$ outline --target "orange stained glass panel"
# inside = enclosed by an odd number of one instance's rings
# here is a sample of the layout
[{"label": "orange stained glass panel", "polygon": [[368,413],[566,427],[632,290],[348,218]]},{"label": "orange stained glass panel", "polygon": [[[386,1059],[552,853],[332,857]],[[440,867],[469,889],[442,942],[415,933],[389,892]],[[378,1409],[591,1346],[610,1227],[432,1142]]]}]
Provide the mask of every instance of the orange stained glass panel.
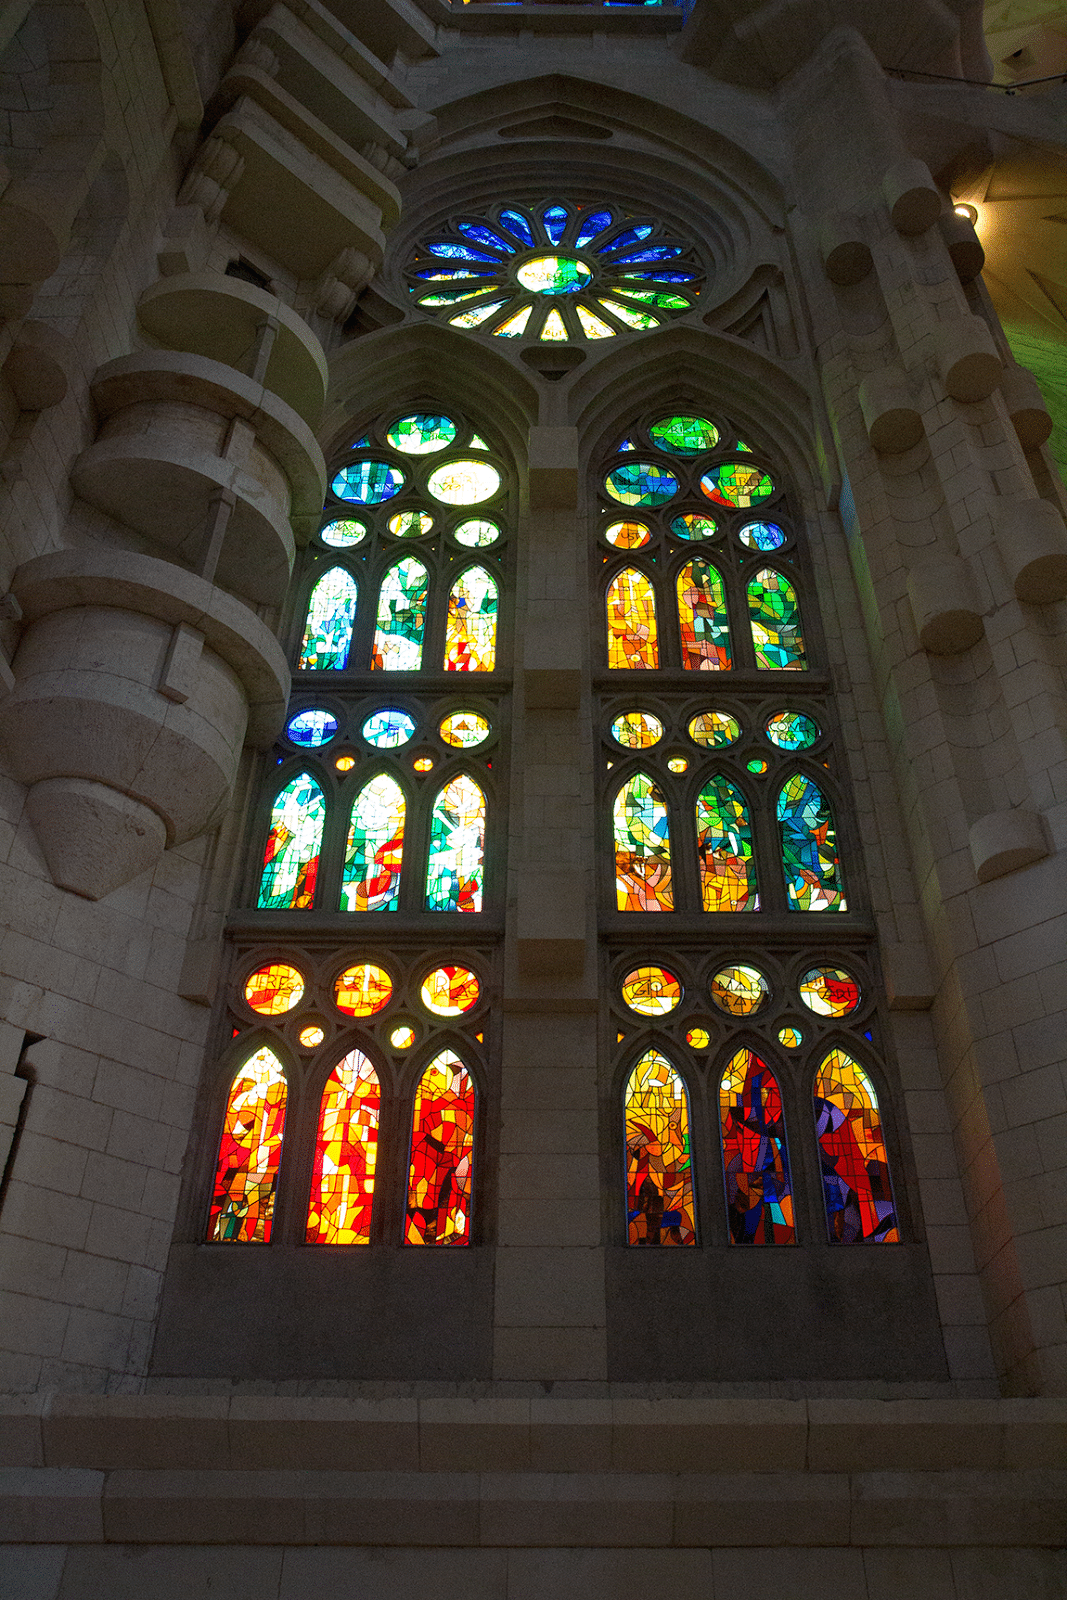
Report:
[{"label": "orange stained glass panel", "polygon": [[669,819],[663,795],[646,774],[638,773],[622,786],[615,800],[613,812],[617,909],[621,911],[668,911],[673,909],[673,891]]},{"label": "orange stained glass panel", "polygon": [[305,1241],[310,1244],[369,1245],[381,1098],[378,1076],[369,1060],[359,1050],[353,1050],[339,1063],[327,1081],[321,1101]]},{"label": "orange stained glass panel", "polygon": [[656,669],[659,665],[659,658],[655,595],[650,580],[637,569],[627,568],[616,575],[607,589],[608,663],[610,669]]},{"label": "orange stained glass panel", "polygon": [[425,979],[421,987],[421,997],[424,1005],[433,1013],[440,1016],[457,1016],[473,1008],[477,1003],[480,993],[480,986],[477,974],[461,966],[444,966],[434,970]]},{"label": "orange stained glass panel", "polygon": [[260,1015],[272,1016],[284,1014],[294,1008],[302,998],[304,991],[304,981],[301,973],[293,966],[283,963],[273,963],[259,969],[250,975],[245,984],[244,995],[249,1006]]},{"label": "orange stained glass panel", "polygon": [[282,1150],[287,1100],[287,1084],[280,1061],[269,1047],[262,1047],[238,1070],[230,1089],[219,1150],[208,1237],[211,1242],[247,1242],[266,1243],[270,1242],[277,1175]]},{"label": "orange stained glass panel", "polygon": [[349,1016],[360,1018],[371,1016],[382,1010],[388,1004],[393,992],[393,982],[387,971],[377,965],[366,963],[359,963],[345,970],[337,979],[334,986],[335,1002],[338,1009]]},{"label": "orange stained glass panel", "polygon": [[628,1243],[640,1246],[693,1246],[696,1242],[688,1099],[685,1082],[665,1057],[652,1048],[643,1055],[630,1074],[625,1093],[625,1115]]},{"label": "orange stained glass panel", "polygon": [[708,562],[698,558],[686,564],[678,574],[676,583],[683,668],[690,670],[713,671],[729,670],[732,666],[729,626],[722,578],[718,570]]},{"label": "orange stained glass panel", "polygon": [[405,1238],[410,1245],[464,1246],[470,1243],[470,1218],[475,1106],[475,1088],[462,1059],[445,1049],[432,1060],[422,1075],[416,1092],[412,1125]]}]

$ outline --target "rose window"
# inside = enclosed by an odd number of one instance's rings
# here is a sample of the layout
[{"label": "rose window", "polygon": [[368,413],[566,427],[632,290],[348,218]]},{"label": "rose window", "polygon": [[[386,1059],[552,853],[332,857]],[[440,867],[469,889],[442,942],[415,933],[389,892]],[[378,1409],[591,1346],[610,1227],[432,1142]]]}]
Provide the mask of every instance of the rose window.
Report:
[{"label": "rose window", "polygon": [[464,330],[476,329],[498,337],[557,342],[606,339],[628,331],[648,331],[692,309],[700,293],[703,271],[692,246],[653,219],[629,216],[618,207],[554,203],[543,206],[505,205],[478,219],[460,219],[442,226],[419,246],[406,274],[410,294],[419,309]]}]

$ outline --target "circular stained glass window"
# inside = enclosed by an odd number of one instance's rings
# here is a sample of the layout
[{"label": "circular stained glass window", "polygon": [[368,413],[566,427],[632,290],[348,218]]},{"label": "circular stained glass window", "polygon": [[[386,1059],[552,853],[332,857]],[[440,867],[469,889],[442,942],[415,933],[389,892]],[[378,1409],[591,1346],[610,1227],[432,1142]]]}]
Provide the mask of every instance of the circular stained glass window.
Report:
[{"label": "circular stained glass window", "polygon": [[249,976],[245,984],[244,997],[249,1006],[259,1015],[270,1016],[282,1015],[293,1009],[303,997],[305,986],[302,974],[294,966],[283,963],[273,963],[260,968]]},{"label": "circular stained glass window", "polygon": [[318,747],[330,741],[338,731],[338,720],[328,711],[320,709],[308,709],[292,717],[288,723],[286,733],[291,742],[300,746],[310,748]]},{"label": "circular stained glass window", "polygon": [[696,1026],[688,1030],[686,1034],[686,1043],[694,1050],[706,1050],[710,1043],[710,1033],[707,1028]]},{"label": "circular stained glass window", "polygon": [[349,968],[338,977],[334,986],[335,1004],[340,1012],[356,1018],[369,1017],[384,1009],[392,997],[393,984],[388,972],[379,966],[367,963],[359,963]]},{"label": "circular stained glass window", "polygon": [[674,774],[682,774],[688,770],[688,760],[683,757],[673,757],[668,760],[667,765],[669,771]]},{"label": "circular stained glass window", "polygon": [[839,1018],[847,1016],[859,1005],[861,994],[859,983],[844,969],[826,967],[816,967],[803,974],[798,986],[800,998],[807,1008],[821,1016]]},{"label": "circular stained glass window", "polygon": [[734,717],[723,711],[712,711],[694,716],[690,721],[688,727],[689,737],[696,743],[706,748],[721,748],[734,743],[740,736],[740,726]]},{"label": "circular stained glass window", "polygon": [[711,997],[723,1011],[736,1016],[752,1015],[762,1007],[770,993],[769,985],[765,976],[755,967],[740,964],[727,966],[716,973],[710,984]]},{"label": "circular stained glass window", "polygon": [[500,528],[494,521],[474,519],[462,522],[454,530],[453,535],[457,542],[468,548],[481,548],[495,543],[500,536]]},{"label": "circular stained glass window", "polygon": [[676,976],[667,969],[656,965],[647,965],[631,970],[623,980],[620,991],[623,1001],[629,1009],[640,1015],[652,1017],[665,1015],[677,1007],[683,996],[682,986]]},{"label": "circular stained glass window", "polygon": [[611,733],[616,742],[628,749],[647,749],[659,742],[663,734],[663,724],[659,719],[650,713],[639,711],[631,711],[622,714],[615,719],[611,726]]},{"label": "circular stained glass window", "polygon": [[673,518],[670,525],[671,531],[676,537],[689,541],[697,541],[713,538],[717,532],[717,525],[712,518],[697,514],[685,514]]},{"label": "circular stained glass window", "polygon": [[392,1030],[389,1036],[390,1043],[393,1048],[399,1050],[407,1050],[414,1044],[416,1036],[414,1029],[408,1025],[400,1025]]},{"label": "circular stained glass window", "polygon": [[764,725],[768,739],[779,748],[791,751],[796,751],[810,748],[819,739],[821,731],[814,719],[804,713],[784,710],[772,715]]},{"label": "circular stained glass window", "polygon": [[335,769],[342,773],[346,773],[352,770],[356,763],[354,757],[346,754],[339,757],[335,762]]},{"label": "circular stained glass window", "polygon": [[786,1025],[779,1029],[777,1036],[779,1043],[786,1048],[793,1049],[797,1048],[803,1043],[803,1032],[794,1025]]},{"label": "circular stained glass window", "polygon": [[786,535],[782,528],[776,524],[767,522],[750,522],[738,529],[738,538],[748,548],[761,551],[770,551],[780,548],[786,541]]},{"label": "circular stained glass window", "polygon": [[442,465],[431,473],[427,485],[429,492],[436,499],[449,505],[473,505],[492,498],[499,490],[501,483],[500,473],[487,462],[479,460],[461,460]]},{"label": "circular stained glass window", "polygon": [[415,720],[405,711],[395,708],[386,708],[374,713],[365,720],[361,729],[362,737],[376,749],[392,749],[406,744],[413,736],[416,726]]},{"label": "circular stained glass window", "polygon": [[746,509],[756,505],[772,496],[775,492],[774,483],[768,475],[751,466],[733,463],[727,463],[713,468],[701,478],[700,485],[704,494],[715,503],[728,507]]},{"label": "circular stained glass window", "polygon": [[406,476],[399,468],[388,463],[377,461],[363,461],[343,468],[334,478],[331,485],[332,493],[339,499],[365,505],[376,505],[387,501],[397,495],[404,486]]},{"label": "circular stained glass window", "polygon": [[522,287],[534,293],[548,295],[575,294],[589,285],[593,275],[591,269],[582,261],[574,257],[557,255],[549,255],[528,260],[519,267],[516,273],[517,280]]},{"label": "circular stained glass window", "polygon": [[648,527],[642,523],[633,521],[622,521],[611,524],[604,532],[604,539],[615,548],[632,549],[640,548],[649,543],[651,536]]},{"label": "circular stained glass window", "polygon": [[432,770],[434,764],[432,758],[423,756],[415,759],[412,764],[414,770],[418,773],[423,774]]},{"label": "circular stained glass window", "polygon": [[749,772],[758,775],[762,775],[766,773],[768,769],[768,762],[764,758],[756,756],[749,758],[746,762],[746,767]]},{"label": "circular stained glass window", "polygon": [[457,431],[454,422],[448,417],[418,413],[400,418],[389,430],[386,437],[389,444],[403,453],[415,455],[430,454],[446,448],[455,440]]},{"label": "circular stained glass window", "polygon": [[678,479],[663,467],[653,464],[638,462],[625,462],[608,474],[605,481],[606,492],[615,500],[625,505],[654,507],[664,504],[674,496],[678,489]]},{"label": "circular stained glass window", "polygon": [[710,421],[704,418],[691,416],[669,416],[658,421],[649,428],[649,435],[653,443],[662,449],[680,454],[695,455],[714,448],[719,439],[719,432]]},{"label": "circular stained glass window", "polygon": [[426,512],[416,511],[406,511],[393,516],[388,523],[388,531],[395,537],[407,538],[424,536],[432,530],[434,523],[433,516]]},{"label": "circular stained glass window", "polygon": [[472,711],[459,711],[450,714],[443,719],[439,726],[439,734],[444,742],[454,748],[468,749],[477,747],[487,739],[490,733],[490,724],[484,716]]},{"label": "circular stained glass window", "polygon": [[449,1017],[457,1016],[469,1011],[477,1004],[480,994],[480,983],[475,973],[462,966],[443,966],[431,972],[424,980],[421,987],[421,998],[424,1005],[433,1015]]},{"label": "circular stained glass window", "polygon": [[311,1024],[299,1030],[299,1042],[304,1049],[314,1049],[324,1041],[325,1031],[319,1024]]},{"label": "circular stained glass window", "polygon": [[320,532],[319,538],[329,546],[337,548],[348,548],[358,544],[367,536],[366,524],[353,519],[340,519],[327,524]]}]

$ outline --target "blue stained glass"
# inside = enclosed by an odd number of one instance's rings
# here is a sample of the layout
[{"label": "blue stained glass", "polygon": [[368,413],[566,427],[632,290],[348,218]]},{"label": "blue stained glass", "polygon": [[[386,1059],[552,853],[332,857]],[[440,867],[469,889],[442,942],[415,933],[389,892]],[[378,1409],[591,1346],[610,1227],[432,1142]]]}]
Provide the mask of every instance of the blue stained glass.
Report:
[{"label": "blue stained glass", "polygon": [[458,230],[468,237],[488,248],[508,254],[514,253],[514,247],[489,228],[481,224],[461,222]]},{"label": "blue stained glass", "polygon": [[696,275],[692,272],[672,271],[664,271],[654,272],[631,272],[620,274],[625,280],[637,280],[664,283],[685,283],[693,281]]},{"label": "blue stained glass", "polygon": [[738,536],[742,543],[749,548],[764,551],[770,551],[778,548],[785,543],[786,535],[778,525],[771,523],[754,522],[744,525],[738,532]]},{"label": "blue stained glass", "polygon": [[288,738],[294,743],[306,747],[318,747],[328,742],[337,733],[338,723],[335,717],[326,710],[318,709],[310,709],[301,712],[290,719],[286,730]]},{"label": "blue stained glass", "polygon": [[547,234],[554,245],[559,243],[567,226],[568,216],[567,210],[559,205],[546,209],[542,218]]},{"label": "blue stained glass", "polygon": [[495,257],[488,256],[465,245],[443,241],[428,244],[430,253],[436,256],[448,258],[456,258],[476,262],[489,262],[495,265],[499,264]]},{"label": "blue stained glass", "polygon": [[632,441],[628,438],[622,441],[618,447],[619,453],[628,452],[633,452],[636,448]]},{"label": "blue stained glass", "polygon": [[500,221],[514,236],[522,241],[528,247],[533,248],[535,244],[533,233],[529,223],[525,217],[517,211],[509,209],[500,212]]},{"label": "blue stained glass", "polygon": [[464,268],[442,269],[435,267],[417,271],[416,276],[421,279],[428,279],[434,281],[464,279],[472,279],[491,278],[495,274],[488,269],[472,270]]},{"label": "blue stained glass", "polygon": [[340,499],[366,505],[379,504],[392,498],[403,488],[405,480],[404,474],[400,469],[385,462],[364,461],[342,469],[334,478],[331,485],[332,493]]},{"label": "blue stained glass", "polygon": [[576,246],[580,248],[591,241],[600,233],[612,223],[612,213],[608,211],[600,211],[592,214],[585,219],[576,240]]},{"label": "blue stained glass", "polygon": [[658,245],[641,252],[631,254],[619,258],[619,264],[628,264],[668,260],[682,253],[682,246],[674,246]]},{"label": "blue stained glass", "polygon": [[371,443],[369,435],[365,435],[353,443],[350,447],[351,449],[369,448]]},{"label": "blue stained glass", "polygon": [[362,724],[362,737],[375,748],[392,749],[409,742],[415,731],[416,722],[408,713],[396,708],[389,708],[374,713]]},{"label": "blue stained glass", "polygon": [[610,252],[629,247],[640,242],[649,237],[653,230],[653,224],[641,224],[628,229],[610,241],[606,248]]}]

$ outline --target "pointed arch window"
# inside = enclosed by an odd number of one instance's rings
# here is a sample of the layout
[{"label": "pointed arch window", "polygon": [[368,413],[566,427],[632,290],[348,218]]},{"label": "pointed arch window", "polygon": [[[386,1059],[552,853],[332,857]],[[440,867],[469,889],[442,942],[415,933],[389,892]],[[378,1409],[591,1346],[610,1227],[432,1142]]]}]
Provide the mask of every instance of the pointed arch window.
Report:
[{"label": "pointed arch window", "polygon": [[760,903],[748,810],[740,791],[721,774],[715,774],[699,793],[696,809],[697,844],[703,909],[711,912],[759,911]]},{"label": "pointed arch window", "polygon": [[358,583],[345,567],[335,566],[327,571],[316,583],[309,598],[304,631],[297,664],[298,670],[319,671],[338,671],[347,667],[358,600]]},{"label": "pointed arch window", "polygon": [[486,810],[485,796],[479,785],[466,774],[461,773],[442,788],[435,801],[432,812],[427,876],[426,909],[433,911],[479,912],[482,908],[484,881]]},{"label": "pointed arch window", "polygon": [[212,1243],[269,1243],[272,1229],[276,1186],[285,1128],[288,1086],[282,1064],[270,1047],[263,1046],[239,1068],[230,1087],[217,1161],[208,1237]]},{"label": "pointed arch window", "polygon": [[353,801],[342,876],[341,909],[352,911],[394,911],[398,909],[406,810],[406,801],[400,785],[387,774],[378,774],[366,782]]},{"label": "pointed arch window", "polygon": [[381,1094],[377,1073],[367,1056],[357,1049],[349,1052],[332,1071],[321,1096],[306,1233],[307,1244],[369,1245],[377,1156]]},{"label": "pointed arch window", "polygon": [[446,671],[467,672],[492,672],[495,666],[498,599],[498,585],[496,580],[483,566],[474,566],[463,572],[453,584],[449,595],[444,665]]},{"label": "pointed arch window", "polygon": [[636,773],[619,790],[614,806],[615,871],[617,906],[620,911],[668,911],[673,909],[670,826],[667,808],[662,793],[645,773]]},{"label": "pointed arch window", "polygon": [[415,672],[421,668],[429,586],[428,570],[418,558],[408,557],[395,562],[386,572],[380,586],[376,628],[371,659],[371,670]]},{"label": "pointed arch window", "polygon": [[261,877],[258,904],[262,910],[307,910],[313,906],[326,812],[326,804],[322,789],[308,772],[300,772],[280,791],[273,806]]},{"label": "pointed arch window", "polygon": [[659,665],[659,651],[655,596],[651,581],[636,568],[627,568],[616,575],[607,589],[608,664],[611,669],[656,669]]},{"label": "pointed arch window", "polygon": [[730,643],[730,633],[722,578],[717,568],[704,559],[696,558],[685,565],[678,574],[676,585],[683,669],[706,671],[729,671],[733,664]]},{"label": "pointed arch window", "polygon": [[652,1048],[645,1052],[629,1074],[624,1094],[628,1243],[640,1246],[691,1246],[697,1244],[688,1094],[684,1079],[664,1054]]},{"label": "pointed arch window", "polygon": [[844,1050],[836,1047],[825,1056],[817,1072],[814,1091],[814,1114],[820,1152],[828,1234],[831,1243],[900,1242],[894,1205],[891,1179],[877,1095],[869,1077],[856,1060]]},{"label": "pointed arch window", "polygon": [[775,1074],[753,1050],[743,1047],[733,1055],[720,1082],[720,1117],[724,1173],[730,1238],[736,1244],[787,1244],[795,1242],[796,1234],[792,1190],[781,1091]]},{"label": "pointed arch window", "polygon": [[469,1071],[460,1057],[448,1048],[434,1057],[422,1074],[415,1095],[411,1129],[405,1239],[410,1245],[467,1246],[470,1238],[476,1092]]},{"label": "pointed arch window", "polygon": [[790,909],[804,911],[846,911],[847,906],[838,851],[836,830],[831,806],[820,788],[804,773],[796,773],[786,782],[779,795],[777,807],[786,890]]},{"label": "pointed arch window", "polygon": [[763,568],[749,581],[747,589],[750,625],[757,667],[764,670],[807,670],[807,663],[799,604],[793,583],[776,568]]}]

